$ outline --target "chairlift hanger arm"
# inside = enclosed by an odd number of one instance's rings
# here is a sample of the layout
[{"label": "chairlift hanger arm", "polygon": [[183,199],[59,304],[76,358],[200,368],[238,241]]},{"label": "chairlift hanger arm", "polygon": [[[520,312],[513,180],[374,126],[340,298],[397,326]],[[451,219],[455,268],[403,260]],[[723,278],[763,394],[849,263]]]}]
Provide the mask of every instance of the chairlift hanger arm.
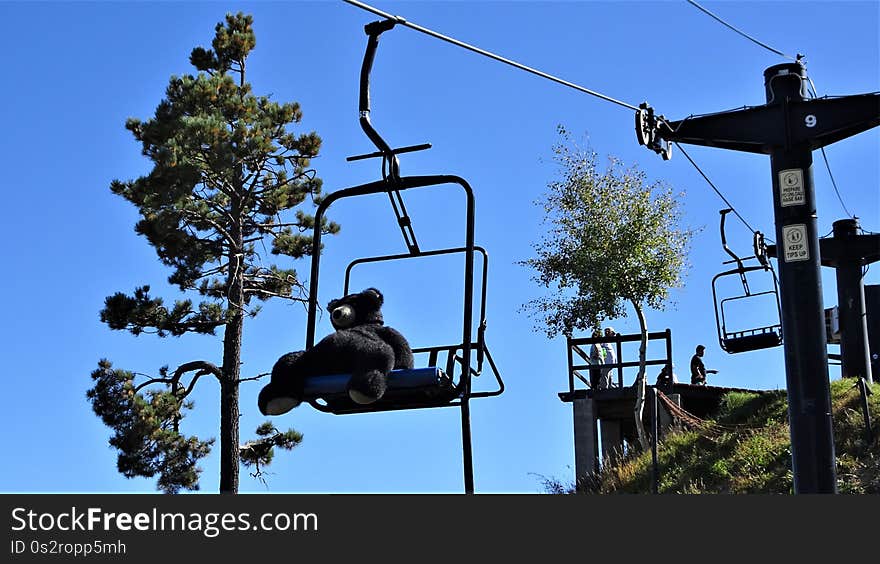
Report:
[{"label": "chairlift hanger arm", "polygon": [[736,264],[742,286],[746,295],[750,295],[750,291],[746,275],[746,271],[742,259],[731,250],[727,244],[725,231],[726,215],[734,210],[730,208],[720,211],[721,218],[720,221],[720,229],[721,241],[723,248],[733,259]]},{"label": "chairlift hanger arm", "polygon": [[727,214],[733,211],[731,207],[726,209],[720,210],[721,219],[720,220],[720,234],[722,246],[726,253],[732,257],[737,264],[739,268],[743,268],[742,259],[733,252],[728,246],[726,238],[725,226]]},{"label": "chairlift hanger arm", "polygon": [[370,77],[375,56],[379,42],[379,36],[385,31],[392,29],[396,22],[392,20],[380,20],[366,25],[364,29],[368,37],[368,41],[360,73],[359,112],[359,123],[367,136],[379,150],[379,154],[390,160],[390,175],[393,180],[399,177],[399,163],[390,146],[375,129],[372,125],[370,119]]},{"label": "chairlift hanger arm", "polygon": [[370,77],[381,34],[393,28],[397,22],[389,19],[372,22],[364,27],[365,33],[369,36],[360,73],[359,110],[359,123],[367,136],[377,148],[378,152],[347,158],[351,161],[382,156],[389,162],[390,166],[389,176],[393,182],[399,179],[399,162],[396,155],[401,153],[418,151],[427,149],[432,146],[426,143],[393,149],[375,129],[370,120]]},{"label": "chairlift hanger arm", "polygon": [[393,149],[375,129],[370,120],[370,76],[381,34],[393,28],[397,22],[392,18],[373,22],[363,27],[368,38],[360,75],[359,108],[359,122],[364,132],[377,148],[377,152],[349,157],[347,161],[352,161],[378,157],[382,157],[382,172],[390,202],[408,250],[412,255],[418,255],[420,250],[413,227],[401,194],[397,186],[400,180],[400,168],[398,154],[429,149],[431,144],[422,144]]}]

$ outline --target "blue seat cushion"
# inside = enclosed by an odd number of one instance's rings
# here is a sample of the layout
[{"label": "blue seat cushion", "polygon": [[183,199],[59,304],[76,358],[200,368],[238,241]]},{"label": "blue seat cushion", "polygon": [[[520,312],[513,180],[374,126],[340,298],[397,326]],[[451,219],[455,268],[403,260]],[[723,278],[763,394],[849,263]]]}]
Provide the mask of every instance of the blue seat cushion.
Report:
[{"label": "blue seat cushion", "polygon": [[[450,389],[454,387],[447,375],[438,367],[429,367],[425,368],[392,370],[388,376],[386,394],[400,392],[403,396],[410,392],[431,389]],[[308,400],[318,398],[331,399],[343,396],[347,397],[347,387],[351,374],[332,374],[330,375],[313,376],[306,378],[304,385],[304,398]]]}]

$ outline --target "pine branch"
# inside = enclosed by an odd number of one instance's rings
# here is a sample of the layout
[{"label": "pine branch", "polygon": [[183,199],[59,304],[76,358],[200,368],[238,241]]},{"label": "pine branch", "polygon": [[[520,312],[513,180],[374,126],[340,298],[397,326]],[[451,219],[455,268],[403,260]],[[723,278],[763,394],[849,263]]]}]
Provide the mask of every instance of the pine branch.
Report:
[{"label": "pine branch", "polygon": [[303,230],[302,223],[298,222],[290,222],[286,223],[269,223],[255,224],[249,226],[251,227],[255,227],[259,229],[272,229],[288,227],[296,227],[301,230]]},{"label": "pine branch", "polygon": [[243,378],[242,378],[237,381],[239,383],[250,381],[257,381],[261,379],[266,376],[268,376],[272,373],[266,372],[253,377]]},{"label": "pine branch", "polygon": [[203,272],[198,276],[193,279],[194,281],[211,276],[222,273],[228,268],[230,263],[228,261],[216,267]]},{"label": "pine branch", "polygon": [[178,396],[181,400],[186,397],[191,393],[200,377],[205,375],[212,374],[219,380],[222,379],[222,371],[215,365],[207,361],[193,361],[184,364],[178,367],[173,374],[171,378],[153,378],[136,386],[134,389],[135,394],[144,388],[148,386],[161,383],[170,385],[174,390],[178,386],[181,378],[185,373],[198,370],[193,379],[183,394]]},{"label": "pine branch", "polygon": [[246,191],[246,196],[253,196],[256,185],[263,177],[262,173],[271,171],[272,169],[265,166],[271,156],[267,154],[260,160],[260,166],[257,168],[243,180],[243,184],[247,183],[252,175],[253,179],[250,186]]},{"label": "pine branch", "polygon": [[212,333],[218,327],[226,324],[227,320],[222,318],[215,305],[203,303],[198,312],[194,311],[189,300],[177,302],[171,313],[163,304],[161,298],[149,298],[149,285],[136,289],[133,297],[120,292],[105,299],[105,307],[101,312],[101,320],[114,330],[126,330],[136,335],[153,328],[162,337],[167,331],[176,336],[189,332]]},{"label": "pine branch", "polygon": [[299,298],[295,297],[291,294],[287,294],[287,295],[275,292],[269,291],[264,289],[253,287],[245,287],[244,290],[245,293],[255,294],[259,294],[271,297],[276,297],[293,301],[303,301],[303,298]]},{"label": "pine branch", "polygon": [[[230,245],[235,245],[235,240],[224,227],[212,219],[205,216],[197,212],[183,208],[181,208],[179,212],[190,217],[195,218],[195,222],[199,222],[202,221],[213,227],[216,232],[222,237],[228,241]],[[192,227],[198,229],[192,222],[188,222]]]},{"label": "pine branch", "polygon": [[[222,178],[218,181],[213,179],[212,176],[213,168],[211,164],[210,157],[211,154],[209,150],[201,148],[199,150],[199,155],[193,155],[193,159],[200,157],[202,167],[200,173],[204,177],[213,181],[215,185],[212,188],[222,193],[228,197],[234,197],[235,193],[234,189],[230,189],[222,179]],[[204,179],[203,181],[207,186],[207,183]]]},{"label": "pine branch", "polygon": [[[213,201],[210,195],[194,191],[193,193],[198,201],[203,202],[209,206],[216,213],[223,215],[230,222],[234,221],[233,217],[227,209]],[[202,182],[203,186],[204,182]]]},{"label": "pine branch", "polygon": [[[278,190],[290,187],[304,178],[307,178],[312,181],[316,175],[316,171],[310,168],[309,170],[296,174],[284,183],[260,190],[253,193],[254,196],[261,195],[266,192]],[[296,158],[294,157],[286,157],[289,158]]]}]

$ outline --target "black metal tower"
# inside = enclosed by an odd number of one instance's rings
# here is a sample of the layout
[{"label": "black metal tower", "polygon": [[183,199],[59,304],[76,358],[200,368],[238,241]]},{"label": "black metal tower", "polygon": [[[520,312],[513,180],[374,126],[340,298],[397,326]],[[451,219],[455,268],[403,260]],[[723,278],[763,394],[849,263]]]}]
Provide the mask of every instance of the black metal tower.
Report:
[{"label": "black metal tower", "polygon": [[792,459],[795,493],[836,493],[836,475],[820,265],[819,241],[812,164],[812,151],[880,125],[880,94],[870,94],[809,99],[806,94],[806,69],[800,62],[773,65],[764,71],[766,105],[671,122],[659,117],[645,103],[637,116],[637,131],[640,142],[669,159],[671,142],[695,144],[770,155],[776,238],[778,244],[783,334],[792,446]]}]

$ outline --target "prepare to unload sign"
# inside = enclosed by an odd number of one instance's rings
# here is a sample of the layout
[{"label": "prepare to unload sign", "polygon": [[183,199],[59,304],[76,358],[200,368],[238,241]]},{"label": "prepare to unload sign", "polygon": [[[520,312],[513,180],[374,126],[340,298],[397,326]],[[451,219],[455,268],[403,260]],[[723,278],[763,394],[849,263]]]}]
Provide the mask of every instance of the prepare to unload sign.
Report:
[{"label": "prepare to unload sign", "polygon": [[803,174],[802,169],[788,169],[779,172],[779,183],[780,205],[783,207],[805,204],[805,192]]},{"label": "prepare to unload sign", "polygon": [[783,227],[783,242],[784,258],[785,262],[805,261],[810,259],[807,237],[807,230],[805,224],[795,224]]}]

